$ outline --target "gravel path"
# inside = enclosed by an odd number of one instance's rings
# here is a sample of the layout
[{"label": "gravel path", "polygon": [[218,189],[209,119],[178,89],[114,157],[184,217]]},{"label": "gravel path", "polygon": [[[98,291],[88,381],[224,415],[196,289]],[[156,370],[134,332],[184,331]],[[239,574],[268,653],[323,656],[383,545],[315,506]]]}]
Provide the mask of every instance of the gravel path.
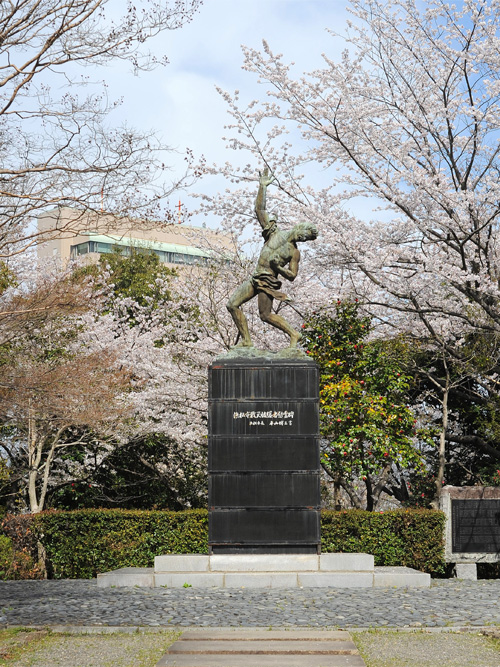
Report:
[{"label": "gravel path", "polygon": [[416,633],[408,634],[388,632],[384,633],[365,632],[353,634],[353,639],[369,667],[498,667],[500,663],[500,653],[497,646],[484,637],[471,634],[454,634],[450,633],[430,634]]},{"label": "gravel path", "polygon": [[[73,636],[52,634],[40,639],[33,639],[20,656],[6,662],[12,667],[83,667],[153,667],[166,652],[169,646],[179,633],[168,631],[156,634],[145,634],[141,633],[104,635],[83,635]],[[35,633],[21,633],[9,642],[4,643],[5,650],[14,644],[18,638],[29,639],[29,635]]]},{"label": "gravel path", "polygon": [[19,625],[111,626],[170,627],[175,626],[272,627],[301,626],[352,628],[366,627],[448,627],[500,625],[500,580],[465,581],[453,580],[438,580],[428,589],[277,589],[197,589],[97,588],[96,580],[64,580],[60,581],[30,581],[0,582],[0,624]]},{"label": "gravel path", "polygon": [[[180,632],[156,628],[155,633],[149,629],[145,633],[125,632],[123,627],[119,633],[74,635],[59,634],[46,630],[28,632],[21,631],[14,635],[6,636],[6,631],[0,630],[0,658],[9,658],[4,664],[16,667],[153,667],[165,654],[169,645],[176,639]],[[498,667],[500,663],[500,641],[493,642],[486,637],[472,632],[465,634],[455,632],[415,631],[370,631],[352,633],[353,638],[365,661],[367,667]],[[220,632],[227,635],[234,631],[242,632],[235,628],[212,628],[205,631],[214,636]],[[297,628],[290,628],[287,632],[297,638]],[[13,655],[16,645],[24,648]],[[247,627],[246,632],[253,633],[253,629]],[[261,665],[259,660],[254,666]]]}]

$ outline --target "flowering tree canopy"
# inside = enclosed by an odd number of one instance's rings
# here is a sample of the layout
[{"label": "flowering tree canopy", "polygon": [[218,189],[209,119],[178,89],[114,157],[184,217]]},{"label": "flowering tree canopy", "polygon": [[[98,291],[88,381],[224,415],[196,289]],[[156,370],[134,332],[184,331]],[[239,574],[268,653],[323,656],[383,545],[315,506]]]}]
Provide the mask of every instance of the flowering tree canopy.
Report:
[{"label": "flowering tree canopy", "polygon": [[[324,57],[324,66],[302,76],[265,42],[262,51],[244,47],[244,70],[258,77],[266,95],[247,103],[237,90],[234,95],[221,91],[232,119],[227,140],[228,146],[242,154],[236,165],[226,164],[221,170],[236,186],[220,201],[204,200],[203,207],[221,215],[226,226],[241,229],[249,220],[241,211],[251,211],[251,196],[259,165],[267,165],[276,177],[272,206],[284,221],[310,220],[319,230],[318,242],[303,265],[302,273],[309,306],[314,310],[334,298],[358,298],[375,325],[373,335],[405,334],[431,349],[435,358],[453,360],[454,374],[474,379],[468,384],[477,388],[476,396],[498,394],[500,311],[499,275],[500,257],[500,132],[500,2],[488,0],[462,0],[454,4],[439,0],[422,3],[412,0],[349,0],[351,18],[343,35],[332,33],[332,39],[345,42],[340,58]],[[440,436],[441,479],[446,441],[475,443],[486,451],[491,435],[480,438],[463,423],[451,435],[445,405],[450,388],[444,373],[432,386],[443,414]],[[471,336],[483,338],[476,346],[491,351],[489,359],[476,363],[470,358]]]},{"label": "flowering tree canopy", "polygon": [[[499,173],[500,5],[496,2],[467,0],[452,6],[442,0],[421,4],[411,0],[351,0],[352,19],[345,37],[346,47],[338,63],[325,56],[325,67],[297,79],[291,68],[265,44],[263,52],[245,48],[245,70],[256,74],[267,89],[267,98],[242,108],[238,98],[224,93],[234,120],[230,146],[245,151],[253,164],[243,168],[226,167],[226,171],[241,182],[255,178],[255,165],[269,163],[277,177],[281,211],[285,219],[311,219],[319,227],[322,250],[315,255],[320,282],[360,295],[388,324],[402,326],[444,339],[451,330],[459,336],[463,330],[474,326],[497,331],[499,322],[498,297],[498,222],[500,195]],[[325,167],[329,186],[318,191],[303,176],[310,162]],[[355,214],[360,201],[385,210],[371,219]],[[232,206],[226,203],[226,210],[240,208],[245,189],[234,193]]]},{"label": "flowering tree canopy", "polygon": [[[155,205],[177,184],[167,185],[158,176],[164,168],[164,148],[151,133],[138,132],[128,127],[112,128],[107,123],[108,114],[117,105],[107,99],[104,86],[95,86],[82,67],[103,65],[117,59],[128,60],[136,70],[150,68],[159,63],[150,55],[141,51],[146,41],[162,31],[179,28],[192,17],[203,0],[158,0],[123,3],[118,14],[107,0],[22,0],[0,3],[0,199],[0,257],[5,257],[64,231],[56,226],[45,231],[43,239],[29,224],[30,219],[49,206],[77,206],[79,210],[103,208],[121,214],[153,211]],[[78,221],[73,220],[69,231],[75,231]]]}]

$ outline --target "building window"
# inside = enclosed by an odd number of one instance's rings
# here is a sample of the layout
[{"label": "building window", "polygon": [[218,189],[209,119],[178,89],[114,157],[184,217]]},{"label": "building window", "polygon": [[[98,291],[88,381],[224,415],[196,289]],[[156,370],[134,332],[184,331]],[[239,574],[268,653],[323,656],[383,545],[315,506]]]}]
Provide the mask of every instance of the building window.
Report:
[{"label": "building window", "polygon": [[113,250],[113,244],[110,243],[94,242],[95,247],[96,245],[95,252],[102,254],[111,253]]},{"label": "building window", "polygon": [[208,258],[203,256],[177,252],[166,251],[118,244],[112,242],[108,243],[95,241],[88,241],[86,242],[71,246],[70,251],[70,257],[73,258],[90,253],[108,254],[117,250],[124,256],[130,256],[132,251],[146,253],[154,252],[159,258],[160,262],[174,264],[207,264]]},{"label": "building window", "polygon": [[91,251],[89,249],[90,242],[85,242],[87,243],[83,243],[76,245],[71,246],[70,250],[70,254],[71,258],[74,258],[80,255],[82,255],[86,254]]}]

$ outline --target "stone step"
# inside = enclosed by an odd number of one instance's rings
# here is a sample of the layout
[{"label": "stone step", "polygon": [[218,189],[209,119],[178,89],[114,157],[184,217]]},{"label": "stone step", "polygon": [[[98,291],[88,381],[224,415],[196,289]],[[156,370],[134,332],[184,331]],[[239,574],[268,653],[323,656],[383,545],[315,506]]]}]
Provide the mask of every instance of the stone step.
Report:
[{"label": "stone step", "polygon": [[431,583],[431,578],[430,574],[419,571],[412,568],[399,566],[395,567],[383,566],[378,566],[374,568],[374,581],[373,585],[376,587],[422,587],[429,588]]},{"label": "stone step", "polygon": [[210,555],[210,568],[212,571],[235,572],[243,572],[247,573],[258,572],[270,572],[277,571],[282,572],[315,571],[319,570],[319,555],[283,554],[225,554],[223,555]]},{"label": "stone step", "polygon": [[344,631],[300,630],[296,631],[230,630],[225,629],[209,631],[201,629],[186,631],[169,649],[166,655],[157,663],[157,667],[266,667],[270,666],[277,667],[365,667],[365,663],[359,654],[349,634]]},{"label": "stone step", "polygon": [[214,655],[191,655],[167,654],[157,663],[156,667],[366,667],[362,657],[358,655],[283,655]]},{"label": "stone step", "polygon": [[182,587],[205,588],[213,587],[236,588],[285,588],[308,587],[373,587],[373,571],[367,572],[231,572],[191,572],[155,573],[154,579],[156,587],[178,588]]},{"label": "stone step", "polygon": [[213,627],[208,628],[188,630],[184,631],[177,641],[194,640],[192,639],[209,641],[218,640],[224,638],[229,640],[250,641],[257,640],[312,641],[350,641],[351,639],[349,632],[341,630],[305,629],[295,627],[289,630],[265,630],[249,628],[222,628]]},{"label": "stone step", "polygon": [[147,587],[151,588],[155,586],[154,577],[154,568],[124,567],[109,572],[97,574],[97,586],[100,588],[123,587]]},{"label": "stone step", "polygon": [[155,587],[180,588],[184,587],[203,588],[217,587],[221,588],[225,587],[224,573],[206,572],[197,572],[178,572],[168,573],[170,572],[155,573],[154,577]]},{"label": "stone step", "polygon": [[197,572],[210,572],[210,556],[203,554],[166,554],[168,555],[156,556],[154,560],[154,568],[155,572],[184,572],[188,571]]},{"label": "stone step", "polygon": [[374,569],[374,555],[363,553],[326,553],[319,556],[319,567],[320,571],[369,571]]},{"label": "stone step", "polygon": [[319,555],[283,554],[238,554],[216,555],[190,554],[170,554],[155,557],[154,567],[155,573],[192,571],[195,572],[270,572],[327,571],[363,571],[374,570],[374,558],[371,554],[355,553],[328,553]]},{"label": "stone step", "polygon": [[181,571],[155,573],[153,568],[123,568],[97,575],[97,584],[99,588],[126,587],[209,588],[213,587],[224,588],[271,588],[324,587],[352,588],[371,587],[430,587],[431,579],[429,574],[405,567],[375,567],[373,571],[316,571],[294,572],[237,572]]},{"label": "stone step", "polygon": [[341,571],[329,572],[325,571],[316,573],[297,573],[298,587],[314,587],[358,588],[369,588],[373,587],[373,582],[374,578],[373,571],[364,572],[354,571],[339,572]]},{"label": "stone step", "polygon": [[288,639],[274,640],[265,639],[239,640],[224,638],[206,640],[192,639],[175,642],[169,649],[169,654],[250,654],[254,655],[259,654],[265,655],[280,654],[323,654],[328,655],[333,653],[349,655],[358,653],[352,641],[326,641],[292,640]]}]

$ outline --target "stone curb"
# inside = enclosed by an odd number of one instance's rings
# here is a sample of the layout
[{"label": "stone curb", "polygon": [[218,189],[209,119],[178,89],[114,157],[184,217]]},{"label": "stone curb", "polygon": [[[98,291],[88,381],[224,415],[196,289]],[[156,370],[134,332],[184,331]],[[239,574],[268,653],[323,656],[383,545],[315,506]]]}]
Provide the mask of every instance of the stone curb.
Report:
[{"label": "stone curb", "polygon": [[[316,632],[338,630],[344,630],[351,633],[374,631],[379,632],[416,633],[429,634],[452,633],[458,634],[463,633],[476,633],[489,630],[500,626],[495,625],[479,626],[448,626],[444,627],[426,626],[413,627],[403,626],[365,626],[344,628],[340,626],[302,626],[267,626],[263,627],[233,626],[203,626],[203,631],[216,633],[221,632],[241,632],[266,631],[273,630],[290,632],[312,630]],[[177,626],[173,625],[165,626],[85,626],[63,625],[58,624],[52,625],[45,624],[41,625],[12,625],[8,624],[0,626],[0,629],[25,629],[40,630],[47,629],[57,633],[82,634],[110,634],[159,633],[167,631],[182,632],[199,630],[201,626]]]}]

